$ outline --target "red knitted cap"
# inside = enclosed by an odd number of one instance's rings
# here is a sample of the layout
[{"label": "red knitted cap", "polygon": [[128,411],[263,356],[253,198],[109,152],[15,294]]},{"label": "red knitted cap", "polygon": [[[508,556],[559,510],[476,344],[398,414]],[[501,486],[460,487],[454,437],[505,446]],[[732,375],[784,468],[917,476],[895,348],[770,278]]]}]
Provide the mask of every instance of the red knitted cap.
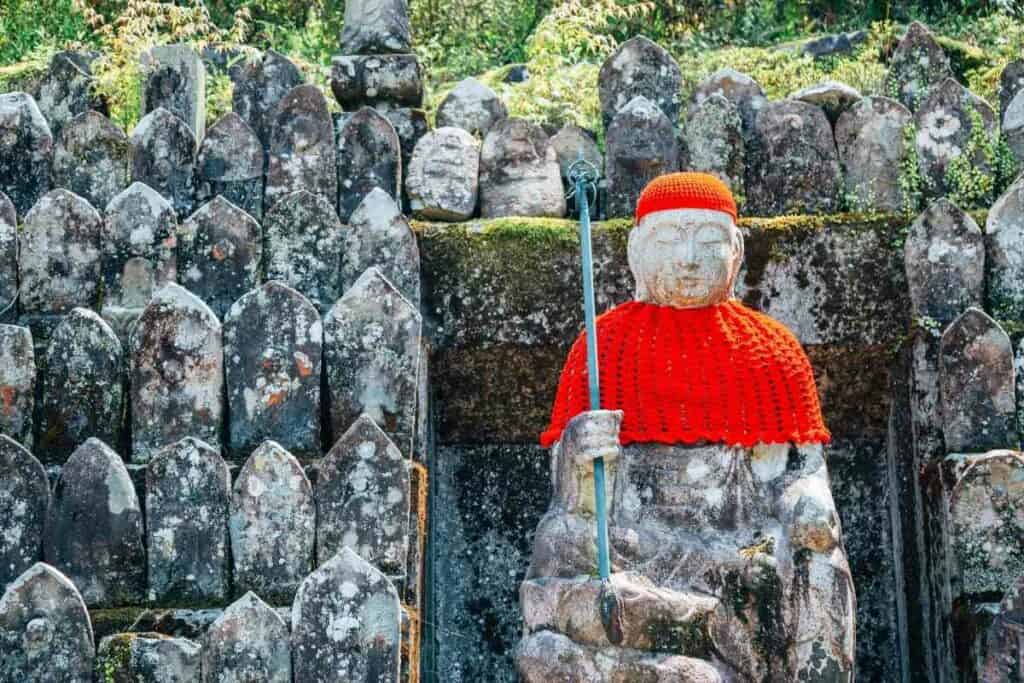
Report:
[{"label": "red knitted cap", "polygon": [[676,172],[659,176],[648,183],[638,198],[635,214],[635,224],[639,223],[643,216],[654,211],[685,208],[717,210],[731,215],[735,222],[738,218],[736,205],[730,190],[721,180],[710,174],[698,172]]}]

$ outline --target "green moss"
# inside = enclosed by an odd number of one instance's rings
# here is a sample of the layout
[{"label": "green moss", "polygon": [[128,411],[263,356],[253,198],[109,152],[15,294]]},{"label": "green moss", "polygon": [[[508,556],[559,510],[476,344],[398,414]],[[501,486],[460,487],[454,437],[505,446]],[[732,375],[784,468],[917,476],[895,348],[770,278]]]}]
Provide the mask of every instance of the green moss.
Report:
[{"label": "green moss", "polygon": [[131,644],[138,634],[126,633],[120,633],[109,640],[103,653],[97,657],[95,667],[98,683],[118,683],[131,669]]},{"label": "green moss", "polygon": [[90,617],[97,642],[105,635],[126,631],[147,608],[139,606],[90,610]]},{"label": "green moss", "polygon": [[707,630],[707,618],[703,616],[682,624],[672,619],[653,619],[646,624],[646,632],[652,644],[653,651],[669,653],[702,658],[706,657],[710,648]]}]

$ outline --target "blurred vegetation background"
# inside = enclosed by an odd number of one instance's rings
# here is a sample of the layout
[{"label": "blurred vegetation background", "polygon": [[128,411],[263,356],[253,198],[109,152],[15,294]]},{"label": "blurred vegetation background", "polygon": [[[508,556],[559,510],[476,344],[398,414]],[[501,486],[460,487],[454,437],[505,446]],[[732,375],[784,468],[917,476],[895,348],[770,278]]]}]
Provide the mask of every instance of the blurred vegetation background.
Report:
[{"label": "blurred vegetation background", "polygon": [[[999,73],[1007,61],[1024,56],[1024,0],[508,0],[409,0],[417,51],[427,76],[427,110],[431,111],[458,79],[473,75],[500,92],[512,114],[556,125],[569,121],[598,130],[597,74],[601,63],[619,43],[640,32],[668,49],[681,64],[687,89],[721,66],[730,66],[757,79],[770,97],[784,97],[799,88],[828,79],[842,80],[868,94],[880,93],[888,56],[910,20],[922,20],[939,36],[962,82],[994,103]],[[47,64],[54,51],[70,48],[99,50],[103,55],[94,65],[100,91],[110,99],[113,117],[128,129],[137,118],[138,56],[154,44],[188,41],[199,47],[214,42],[275,49],[292,57],[315,83],[327,84],[330,58],[336,52],[344,14],[344,0],[0,0],[0,90]],[[800,52],[799,44],[810,37],[865,29],[867,37],[850,53],[817,60]],[[225,77],[209,84],[209,116],[218,117],[230,104],[230,81]],[[505,83],[505,76],[514,65],[526,65],[530,76],[525,82]]]}]

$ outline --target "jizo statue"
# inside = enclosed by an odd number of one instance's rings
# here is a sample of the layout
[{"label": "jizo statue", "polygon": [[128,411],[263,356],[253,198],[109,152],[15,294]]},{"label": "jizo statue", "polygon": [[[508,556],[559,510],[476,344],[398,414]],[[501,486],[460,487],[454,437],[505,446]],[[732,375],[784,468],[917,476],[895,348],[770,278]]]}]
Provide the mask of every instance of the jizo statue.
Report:
[{"label": "jizo statue", "polygon": [[[703,173],[673,173],[654,179],[641,193],[628,243],[628,259],[636,284],[635,299],[597,317],[601,410],[588,411],[586,351],[583,335],[573,345],[562,373],[550,424],[540,441],[551,448],[553,500],[535,535],[532,562],[520,592],[526,634],[517,651],[517,665],[523,681],[853,681],[856,602],[822,449],[831,437],[824,425],[811,366],[798,341],[781,323],[740,303],[732,292],[745,253],[733,197],[721,180]],[[605,459],[612,584],[619,600],[610,619],[596,578],[593,459]]]}]

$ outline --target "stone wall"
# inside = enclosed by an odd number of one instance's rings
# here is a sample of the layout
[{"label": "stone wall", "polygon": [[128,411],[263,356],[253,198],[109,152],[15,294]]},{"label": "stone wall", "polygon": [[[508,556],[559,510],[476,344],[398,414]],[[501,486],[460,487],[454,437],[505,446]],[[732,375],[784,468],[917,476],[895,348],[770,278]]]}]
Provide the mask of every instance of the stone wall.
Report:
[{"label": "stone wall", "polygon": [[[0,639],[17,655],[1,664],[2,678],[41,680],[56,668],[75,679],[159,676],[162,665],[183,681],[227,671],[274,680],[323,680],[325,670],[373,680],[512,681],[511,649],[522,633],[517,596],[533,532],[550,496],[547,454],[538,447],[566,351],[582,327],[578,244],[565,195],[569,165],[580,156],[603,168],[595,236],[596,303],[601,311],[633,296],[624,244],[635,197],[650,176],[682,168],[719,174],[744,201],[746,258],[736,295],[788,325],[808,350],[833,440],[826,451],[858,598],[858,671],[860,680],[977,680],[983,671],[1013,674],[1015,586],[1024,571],[1021,455],[1014,370],[1024,367],[1024,193],[1019,180],[984,213],[967,214],[947,198],[974,137],[998,130],[995,113],[956,83],[928,31],[914,24],[894,54],[886,99],[828,83],[771,103],[752,79],[731,70],[718,71],[682,103],[678,67],[663,49],[640,36],[623,44],[601,71],[604,152],[590,132],[569,126],[555,132],[511,116],[491,90],[468,78],[442,102],[432,131],[421,108],[423,80],[400,8],[381,21],[353,4],[333,67],[332,92],[345,113],[331,115],[323,92],[273,50],[231,68],[235,111],[205,127],[205,72],[225,67],[212,54],[170,45],[146,54],[142,119],[131,132],[117,129],[88,89],[90,55],[59,53],[34,92],[0,94],[0,450],[0,524]],[[926,210],[909,216],[905,169],[914,162]],[[1017,93],[1007,91],[1002,131],[1014,143]],[[1000,180],[983,153],[971,167]],[[245,670],[252,650],[268,670]]]}]

